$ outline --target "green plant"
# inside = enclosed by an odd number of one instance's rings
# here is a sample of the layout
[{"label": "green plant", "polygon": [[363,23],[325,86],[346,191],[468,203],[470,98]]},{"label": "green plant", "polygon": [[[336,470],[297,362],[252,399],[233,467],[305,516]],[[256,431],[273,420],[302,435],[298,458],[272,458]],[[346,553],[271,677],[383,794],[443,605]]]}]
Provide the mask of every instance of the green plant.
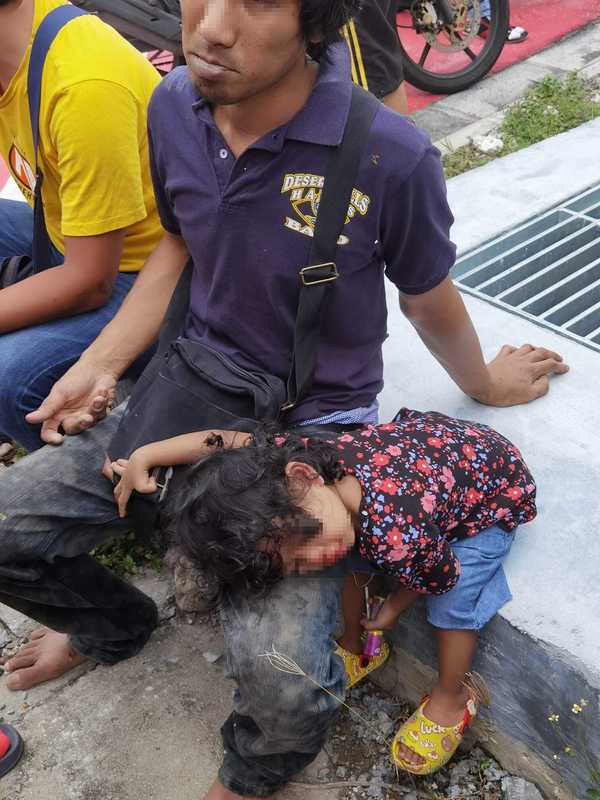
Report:
[{"label": "green plant", "polygon": [[588,788],[586,793],[588,798],[591,800],[600,800],[600,769],[592,769],[590,774],[591,786]]},{"label": "green plant", "polygon": [[503,142],[502,149],[494,153],[484,154],[471,144],[460,147],[444,156],[443,163],[446,177],[451,178],[465,171],[485,164],[494,159],[511,153],[578,126],[600,115],[600,104],[594,97],[595,87],[585,81],[575,73],[570,73],[564,82],[552,77],[545,77],[526,92],[522,98],[509,107],[504,119],[498,129],[497,134]]},{"label": "green plant", "polygon": [[[589,722],[586,711],[589,705],[586,699],[582,698],[578,702],[574,702],[571,707],[571,714],[578,720],[575,724],[575,736],[571,739],[567,739],[560,724],[560,715],[552,712],[547,718],[553,727],[555,736],[560,743],[561,750],[553,756],[555,762],[559,765],[564,757],[572,757],[577,754],[589,770],[588,775],[589,785],[586,791],[586,797],[590,800],[600,800],[600,766],[597,755],[591,752],[587,734]],[[573,730],[573,719],[568,726]]]},{"label": "green plant", "polygon": [[164,545],[154,540],[142,541],[138,540],[134,533],[130,532],[124,536],[113,540],[95,549],[92,553],[98,561],[121,576],[134,575],[143,567],[148,567],[156,571],[160,571],[165,550]]}]

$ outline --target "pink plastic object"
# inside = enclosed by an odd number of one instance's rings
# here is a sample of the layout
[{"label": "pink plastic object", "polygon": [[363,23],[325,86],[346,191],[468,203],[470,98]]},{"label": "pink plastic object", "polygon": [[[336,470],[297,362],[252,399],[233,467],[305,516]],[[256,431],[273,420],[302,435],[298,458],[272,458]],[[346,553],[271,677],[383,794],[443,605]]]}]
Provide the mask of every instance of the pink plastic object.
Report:
[{"label": "pink plastic object", "polygon": [[370,659],[380,655],[383,639],[383,631],[379,630],[372,630],[368,632],[363,649],[363,656]]}]

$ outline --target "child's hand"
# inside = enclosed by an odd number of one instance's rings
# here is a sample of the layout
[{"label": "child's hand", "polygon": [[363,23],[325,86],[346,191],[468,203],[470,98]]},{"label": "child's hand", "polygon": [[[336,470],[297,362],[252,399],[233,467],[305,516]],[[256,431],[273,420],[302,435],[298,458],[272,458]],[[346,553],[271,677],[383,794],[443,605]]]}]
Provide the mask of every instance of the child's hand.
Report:
[{"label": "child's hand", "polygon": [[361,620],[361,626],[367,630],[384,630],[393,628],[402,610],[397,610],[392,601],[393,595],[388,596],[375,617],[371,619],[364,617]]},{"label": "child's hand", "polygon": [[399,616],[413,604],[419,595],[415,592],[406,588],[400,587],[395,591],[388,595],[376,616],[370,620],[365,617],[361,621],[361,625],[367,630],[383,630],[393,628]]},{"label": "child's hand", "polygon": [[114,490],[114,495],[117,502],[120,518],[125,517],[127,505],[133,490],[142,493],[154,493],[157,489],[156,481],[150,474],[153,466],[144,455],[143,447],[133,452],[129,460],[120,459],[111,463],[112,471],[121,477]]}]

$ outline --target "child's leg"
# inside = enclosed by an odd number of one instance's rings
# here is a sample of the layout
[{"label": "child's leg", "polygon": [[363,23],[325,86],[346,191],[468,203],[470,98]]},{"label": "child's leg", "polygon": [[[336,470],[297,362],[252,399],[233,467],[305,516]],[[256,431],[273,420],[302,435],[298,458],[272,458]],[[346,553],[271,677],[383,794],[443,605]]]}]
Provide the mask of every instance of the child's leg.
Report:
[{"label": "child's leg", "polygon": [[344,632],[339,641],[340,646],[350,652],[357,654],[362,652],[361,634],[363,630],[359,620],[365,615],[364,584],[369,581],[369,576],[362,573],[348,573],[344,579],[342,598],[342,605],[344,624]]},{"label": "child's leg", "polygon": [[382,579],[371,574],[353,572],[346,575],[344,581],[342,599],[342,605],[344,621],[344,633],[339,640],[341,647],[350,652],[357,654],[362,653],[363,645],[361,637],[364,630],[359,622],[365,614],[365,594],[364,589],[367,584],[371,598],[380,591],[382,586]]},{"label": "child's leg", "polygon": [[[429,720],[444,727],[454,726],[463,719],[465,706],[470,696],[464,683],[466,674],[470,669],[477,642],[477,630],[451,630],[436,628],[438,651],[438,680],[430,693],[430,698],[423,712]],[[418,766],[426,761],[403,744],[399,749],[403,759]]]},{"label": "child's leg", "polygon": [[[427,598],[428,620],[433,626],[437,636],[439,678],[430,695],[431,699],[422,711],[428,719],[445,727],[453,726],[462,719],[469,695],[463,684],[465,674],[469,672],[477,641],[478,632],[511,597],[502,566],[502,561],[510,549],[514,536],[495,526],[468,539],[453,543],[453,549],[461,564],[461,575],[458,584],[445,594]],[[402,745],[403,758],[414,764],[422,764],[424,760]]]}]

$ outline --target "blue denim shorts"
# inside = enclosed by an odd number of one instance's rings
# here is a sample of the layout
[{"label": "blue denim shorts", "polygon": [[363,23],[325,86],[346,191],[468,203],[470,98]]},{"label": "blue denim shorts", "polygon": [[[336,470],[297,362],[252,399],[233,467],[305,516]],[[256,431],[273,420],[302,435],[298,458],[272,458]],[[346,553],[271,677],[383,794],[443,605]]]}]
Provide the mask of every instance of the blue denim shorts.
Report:
[{"label": "blue denim shorts", "polygon": [[[495,525],[474,536],[451,542],[451,547],[461,566],[461,573],[457,584],[449,591],[441,595],[430,595],[425,598],[428,620],[431,625],[444,629],[481,630],[491,619],[512,597],[502,564],[512,545],[515,531],[509,533],[499,526]],[[352,551],[341,563],[345,571],[382,574],[374,565],[360,557],[357,551]]]},{"label": "blue denim shorts", "polygon": [[512,597],[502,564],[512,545],[515,531],[509,533],[499,526],[495,525],[472,537],[452,542],[451,546],[462,567],[458,583],[449,591],[442,595],[428,596],[426,600],[428,621],[433,626],[446,629],[481,630],[492,618]]}]

